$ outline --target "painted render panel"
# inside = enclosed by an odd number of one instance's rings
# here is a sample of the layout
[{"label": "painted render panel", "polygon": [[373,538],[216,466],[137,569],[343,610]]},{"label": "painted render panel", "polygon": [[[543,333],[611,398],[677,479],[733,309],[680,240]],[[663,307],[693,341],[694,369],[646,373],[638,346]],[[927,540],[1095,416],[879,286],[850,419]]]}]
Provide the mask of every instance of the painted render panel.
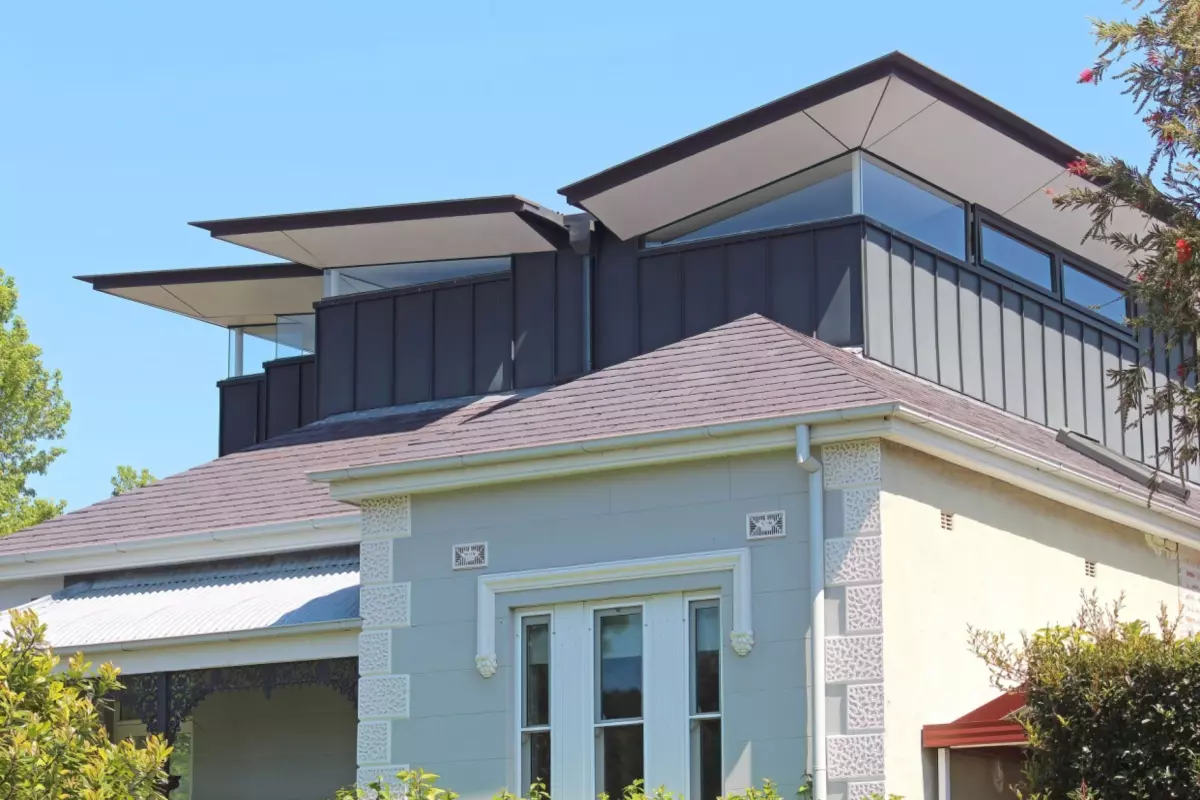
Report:
[{"label": "painted render panel", "polygon": [[[392,709],[360,708],[361,726],[386,721],[389,749],[371,752],[359,772],[406,764],[435,770],[465,798],[490,798],[498,788],[516,789],[517,749],[513,663],[513,609],[557,602],[609,599],[665,592],[716,589],[722,594],[724,765],[728,790],[768,777],[794,793],[806,770],[806,672],[804,659],[808,598],[806,478],[789,452],[776,453],[420,496],[364,508],[364,574],[388,575],[389,582],[363,586],[364,641],[372,656],[359,659],[369,682],[404,676],[405,703]],[[497,673],[486,680],[475,669],[476,581],[483,574],[732,549],[751,550],[755,647],[743,658],[728,646],[732,622],[731,574],[690,575],[497,595]],[[786,537],[747,541],[746,514],[783,509],[788,517]],[[452,570],[453,545],[486,541],[489,561],[486,570]],[[374,599],[394,590],[400,601],[381,601],[382,617],[372,611]],[[385,557],[389,568],[369,569],[367,563]]]},{"label": "painted render panel", "polygon": [[[884,531],[884,674],[887,691],[885,749],[887,791],[912,800],[933,800],[936,796],[933,761],[922,756],[920,731],[923,724],[949,722],[997,696],[984,664],[967,651],[968,626],[1003,632],[1012,638],[1050,624],[1070,621],[1079,609],[1081,592],[1095,592],[1106,603],[1125,593],[1125,619],[1155,620],[1162,602],[1173,611],[1186,593],[1179,589],[1180,565],[1172,553],[1154,549],[1142,534],[894,444],[884,446],[882,524]],[[952,531],[941,527],[942,511],[953,513]],[[1096,562],[1095,578],[1085,575],[1085,560]]]}]

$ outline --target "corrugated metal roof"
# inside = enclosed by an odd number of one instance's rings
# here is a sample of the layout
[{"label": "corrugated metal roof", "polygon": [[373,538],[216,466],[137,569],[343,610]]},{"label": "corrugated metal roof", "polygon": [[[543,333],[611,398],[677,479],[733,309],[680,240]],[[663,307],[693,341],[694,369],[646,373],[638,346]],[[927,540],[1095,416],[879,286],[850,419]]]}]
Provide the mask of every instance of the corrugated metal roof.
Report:
[{"label": "corrugated metal roof", "polygon": [[60,591],[21,606],[35,611],[48,627],[49,641],[56,649],[276,628],[283,626],[356,619],[359,614],[358,589],[358,556],[355,548],[195,565],[114,573],[75,581]]}]

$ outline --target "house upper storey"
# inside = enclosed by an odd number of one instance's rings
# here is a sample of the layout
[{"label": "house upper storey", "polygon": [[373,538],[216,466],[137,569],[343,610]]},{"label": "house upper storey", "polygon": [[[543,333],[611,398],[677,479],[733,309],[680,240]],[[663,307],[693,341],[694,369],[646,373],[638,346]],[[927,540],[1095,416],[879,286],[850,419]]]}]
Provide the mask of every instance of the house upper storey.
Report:
[{"label": "house upper storey", "polygon": [[[1151,386],[1166,379],[1190,345],[1168,352],[1149,331],[1135,335],[1126,322],[1126,255],[1086,238],[1087,212],[1056,210],[1050,196],[1086,182],[1065,169],[1080,151],[900,53],[893,53],[560,189],[573,213],[559,213],[519,197],[504,196],[192,223],[219,239],[280,259],[281,263],[85,277],[97,289],[229,328],[231,377],[220,382],[220,454],[252,448],[319,419],[389,407],[551,386],[651,351],[751,313],[760,313],[782,324],[1052,428],[1069,428],[1122,455],[1153,464],[1174,435],[1169,417],[1123,426],[1107,370],[1144,362]],[[1122,209],[1111,227],[1138,233],[1152,223],[1137,211]]]}]

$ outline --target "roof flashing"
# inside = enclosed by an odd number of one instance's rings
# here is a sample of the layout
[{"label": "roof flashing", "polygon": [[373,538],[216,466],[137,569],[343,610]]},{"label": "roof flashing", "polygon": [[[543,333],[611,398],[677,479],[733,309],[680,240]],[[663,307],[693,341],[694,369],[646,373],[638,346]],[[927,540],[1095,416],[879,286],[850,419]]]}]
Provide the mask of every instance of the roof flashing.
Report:
[{"label": "roof flashing", "polygon": [[1056,436],[1056,441],[1133,480],[1154,491],[1162,491],[1184,501],[1189,500],[1190,492],[1183,480],[1174,475],[1166,474],[1111,450],[1092,438],[1067,428],[1060,428]]}]

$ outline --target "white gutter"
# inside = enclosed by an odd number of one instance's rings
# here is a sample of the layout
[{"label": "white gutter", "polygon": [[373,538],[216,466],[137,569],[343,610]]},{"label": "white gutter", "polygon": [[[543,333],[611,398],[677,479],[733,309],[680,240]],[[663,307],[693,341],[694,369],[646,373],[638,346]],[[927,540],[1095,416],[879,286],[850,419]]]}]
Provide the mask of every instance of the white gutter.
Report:
[{"label": "white gutter", "polygon": [[294,636],[303,636],[361,629],[362,619],[345,619],[310,623],[293,624],[228,632],[212,633],[106,643],[52,645],[56,650],[83,651],[90,653],[129,652],[162,649],[179,646],[272,639]]},{"label": "white gutter", "polygon": [[826,800],[827,794],[826,745],[825,607],[824,526],[824,496],[822,464],[811,453],[811,431],[808,425],[801,424],[795,428],[796,460],[808,477],[808,498],[809,516],[808,523],[811,600],[810,611],[811,648],[809,700],[812,764],[813,800]]}]

